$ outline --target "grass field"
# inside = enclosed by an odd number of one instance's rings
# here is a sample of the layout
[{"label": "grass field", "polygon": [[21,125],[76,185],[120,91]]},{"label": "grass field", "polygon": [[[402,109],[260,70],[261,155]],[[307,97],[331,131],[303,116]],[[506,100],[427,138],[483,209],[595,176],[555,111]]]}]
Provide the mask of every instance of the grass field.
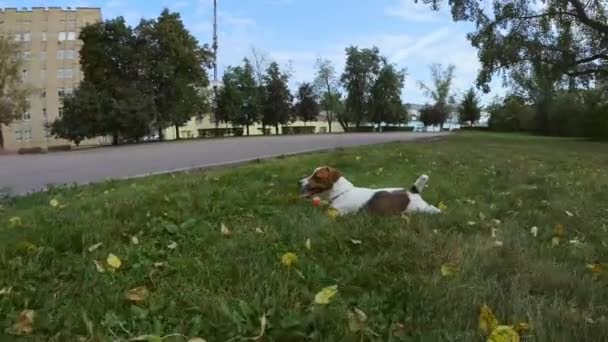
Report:
[{"label": "grass field", "polygon": [[[479,308],[487,303],[502,324],[528,323],[532,329],[523,335],[523,341],[608,341],[608,145],[569,140],[509,135],[461,134],[433,143],[391,144],[287,158],[231,169],[168,175],[68,189],[57,189],[4,203],[0,213],[0,341],[11,340],[14,332],[27,333],[23,340],[86,341],[126,340],[140,335],[167,336],[164,341],[185,341],[196,336],[211,341],[263,340],[268,341],[485,341],[478,327]],[[443,215],[377,218],[361,215],[332,219],[322,210],[297,197],[296,180],[323,164],[339,167],[354,184],[369,186],[409,186],[422,172],[430,175],[429,187],[423,192],[428,202],[448,207]],[[315,296],[322,288],[337,285],[337,294],[326,304],[315,304]]]}]

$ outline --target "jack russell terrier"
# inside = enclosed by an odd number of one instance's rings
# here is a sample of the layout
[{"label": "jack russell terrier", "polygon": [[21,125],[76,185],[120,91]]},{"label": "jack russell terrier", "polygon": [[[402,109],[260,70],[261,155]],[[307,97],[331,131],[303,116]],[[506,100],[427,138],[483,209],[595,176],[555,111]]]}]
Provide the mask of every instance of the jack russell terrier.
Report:
[{"label": "jack russell terrier", "polygon": [[325,166],[315,169],[311,176],[304,178],[299,181],[300,190],[303,197],[309,198],[316,195],[328,200],[330,206],[336,209],[340,215],[344,215],[361,211],[367,212],[373,215],[398,215],[404,213],[418,213],[436,214],[442,212],[438,208],[427,203],[420,195],[428,180],[428,175],[421,175],[409,190],[402,188],[386,188],[374,189],[357,187],[342,176],[341,172],[334,168]]}]

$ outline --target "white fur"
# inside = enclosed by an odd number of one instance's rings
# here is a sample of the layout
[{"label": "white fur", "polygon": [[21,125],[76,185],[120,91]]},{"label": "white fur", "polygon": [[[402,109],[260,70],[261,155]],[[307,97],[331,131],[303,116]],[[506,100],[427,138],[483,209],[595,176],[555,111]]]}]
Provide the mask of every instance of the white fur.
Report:
[{"label": "white fur", "polygon": [[[375,189],[359,187],[355,186],[345,178],[341,177],[333,184],[332,188],[318,195],[324,199],[329,200],[331,207],[337,209],[341,215],[344,215],[357,212],[365,205],[376,192],[385,191],[391,192],[394,191],[402,191],[406,189],[402,188],[385,188]],[[436,214],[442,211],[434,206],[429,204],[418,194],[407,191],[410,202],[405,211],[407,213],[412,213],[417,212],[431,214]],[[425,186],[429,176],[422,175],[415,183],[419,191]],[[310,176],[301,180],[300,184],[304,187],[309,183]]]}]

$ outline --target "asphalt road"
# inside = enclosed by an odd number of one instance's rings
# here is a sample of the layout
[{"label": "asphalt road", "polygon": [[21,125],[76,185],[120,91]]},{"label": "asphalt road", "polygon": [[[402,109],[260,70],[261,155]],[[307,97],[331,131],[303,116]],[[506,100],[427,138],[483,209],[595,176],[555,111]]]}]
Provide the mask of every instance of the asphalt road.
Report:
[{"label": "asphalt road", "polygon": [[157,143],[88,149],[84,150],[36,155],[0,155],[0,189],[8,190],[12,195],[45,190],[48,185],[84,184],[111,179],[120,179],[145,176],[145,175],[239,163],[262,158],[336,148],[400,141],[411,141],[427,139],[442,136],[446,133],[408,133],[401,132],[377,134],[371,133],[320,135],[278,136],[243,138],[233,138],[210,140],[194,140],[178,142]]}]

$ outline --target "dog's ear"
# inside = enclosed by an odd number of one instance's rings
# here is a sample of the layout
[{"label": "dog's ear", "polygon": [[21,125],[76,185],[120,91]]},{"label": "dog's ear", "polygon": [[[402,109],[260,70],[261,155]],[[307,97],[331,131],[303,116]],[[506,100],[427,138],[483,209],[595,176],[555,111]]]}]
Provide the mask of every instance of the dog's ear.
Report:
[{"label": "dog's ear", "polygon": [[330,167],[327,167],[327,177],[328,179],[332,184],[339,180],[342,176],[342,173],[338,170],[334,168]]}]

